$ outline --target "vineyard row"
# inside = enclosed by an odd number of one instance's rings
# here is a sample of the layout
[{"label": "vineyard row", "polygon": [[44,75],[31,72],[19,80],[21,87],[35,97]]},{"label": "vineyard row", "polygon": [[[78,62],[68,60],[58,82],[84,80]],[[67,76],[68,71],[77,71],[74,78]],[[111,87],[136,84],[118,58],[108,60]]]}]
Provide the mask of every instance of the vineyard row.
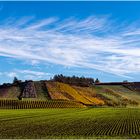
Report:
[{"label": "vineyard row", "polygon": [[11,100],[0,100],[0,109],[25,109],[40,108],[79,108],[83,107],[83,105],[79,103],[75,102],[67,101],[33,101],[25,100],[27,101]]}]

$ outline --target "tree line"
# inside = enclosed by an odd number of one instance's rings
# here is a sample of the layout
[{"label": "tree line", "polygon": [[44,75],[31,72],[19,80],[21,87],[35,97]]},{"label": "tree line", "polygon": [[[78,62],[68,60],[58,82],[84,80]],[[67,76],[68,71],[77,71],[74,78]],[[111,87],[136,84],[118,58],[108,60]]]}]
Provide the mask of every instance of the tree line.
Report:
[{"label": "tree line", "polygon": [[[82,77],[74,76],[69,77],[71,76],[65,76],[61,74],[57,75],[54,75],[53,79],[52,79],[49,81],[60,82],[68,84],[77,86],[81,86],[86,87],[94,85],[94,83],[100,83],[99,79],[97,77],[94,81],[94,78],[87,78],[83,76]],[[15,85],[23,85],[23,84],[28,82],[33,80],[25,80],[25,82],[24,82],[20,80],[16,77],[14,77],[13,82],[14,83],[3,83],[3,85],[0,85],[1,88],[6,87],[8,87],[13,85],[17,86]]]},{"label": "tree line", "polygon": [[69,77],[71,76],[65,76],[61,74],[59,75],[55,75],[51,81],[60,82],[72,85],[81,86],[88,86],[86,87],[91,86],[95,83],[99,83],[100,82],[98,78],[95,80],[93,79],[95,78],[86,78],[82,76],[82,77],[75,76]]}]

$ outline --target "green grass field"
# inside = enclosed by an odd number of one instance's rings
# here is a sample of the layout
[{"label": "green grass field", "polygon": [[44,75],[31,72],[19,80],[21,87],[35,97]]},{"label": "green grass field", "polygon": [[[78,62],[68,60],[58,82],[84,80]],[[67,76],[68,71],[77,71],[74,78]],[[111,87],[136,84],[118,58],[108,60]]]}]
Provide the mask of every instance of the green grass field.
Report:
[{"label": "green grass field", "polygon": [[80,109],[76,109],[30,109],[23,110],[25,109],[19,110],[0,110],[0,138],[56,138],[140,138],[140,108],[84,108]]}]

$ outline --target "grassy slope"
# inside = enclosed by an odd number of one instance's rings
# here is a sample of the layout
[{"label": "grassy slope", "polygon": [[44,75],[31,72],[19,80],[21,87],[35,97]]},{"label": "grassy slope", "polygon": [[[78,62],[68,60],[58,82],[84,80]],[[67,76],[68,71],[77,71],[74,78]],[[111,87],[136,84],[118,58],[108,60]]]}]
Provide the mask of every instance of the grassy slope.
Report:
[{"label": "grassy slope", "polygon": [[[140,104],[140,94],[138,92],[132,91],[120,85],[119,87],[119,85],[113,86],[104,85],[96,87],[96,89],[98,92],[99,93],[111,99],[112,100],[119,102],[120,101],[123,99],[127,99],[133,101],[135,101]],[[112,93],[104,92],[104,89],[110,89],[108,90],[112,91]]]},{"label": "grassy slope", "polygon": [[92,104],[97,105],[104,105],[105,104],[104,100],[103,100],[95,95],[97,95],[96,89],[95,91],[95,88],[87,87],[81,87],[73,86],[74,90],[75,88],[79,94],[91,102]]},{"label": "grassy slope", "polygon": [[17,98],[20,94],[20,87],[16,86],[11,86],[13,87],[4,88],[0,89],[0,98],[5,99],[17,99],[15,100],[19,99]]},{"label": "grassy slope", "polygon": [[48,88],[50,95],[54,95],[56,93],[60,94],[57,96],[58,97],[53,99],[58,99],[60,95],[61,99],[60,97],[61,100],[63,95],[64,97],[64,99],[72,100],[84,103],[85,104],[91,104],[91,102],[82,96],[73,88],[67,84],[57,82],[53,83],[53,87],[51,89],[48,83],[47,87],[48,85]]},{"label": "grassy slope", "polygon": [[48,95],[48,91],[46,87],[45,83],[44,83],[40,81],[38,81],[34,82],[34,83],[36,91],[38,101],[39,100],[49,100],[50,98],[49,93]]},{"label": "grassy slope", "polygon": [[136,100],[136,101],[140,103],[140,94],[138,92],[134,91],[132,91],[122,86],[102,86],[105,88],[109,88],[113,90],[120,95],[127,98]]},{"label": "grassy slope", "polygon": [[59,99],[70,100],[74,100],[89,105],[109,105],[107,104],[114,105],[122,105],[126,104],[130,106],[134,106],[134,104],[132,102],[140,103],[140,95],[137,93],[126,88],[122,86],[103,86],[105,85],[100,86],[88,87],[83,87],[71,86],[67,84],[56,82],[48,82],[47,85],[49,93],[52,99]]},{"label": "grassy slope", "polygon": [[[107,105],[108,103],[112,105],[113,104],[121,104],[125,102],[128,105],[134,106],[133,105],[130,101],[134,101],[140,104],[140,94],[139,94],[136,92],[130,90],[122,86],[105,86],[105,85],[90,87],[85,87],[71,86],[67,84],[56,82],[47,82],[35,81],[34,83],[37,95],[37,98],[26,98],[23,100],[44,100],[57,99],[75,101],[83,103],[87,105]],[[0,89],[0,98],[13,99],[17,99],[17,96],[20,95],[20,88],[15,86],[12,86],[12,87],[4,89]]]},{"label": "grassy slope", "polygon": [[0,123],[2,127],[0,127],[0,138],[55,138],[140,138],[140,120],[139,122],[140,111],[139,109],[123,108],[100,108],[88,109],[49,109],[17,110],[0,110]]},{"label": "grassy slope", "polygon": [[101,104],[103,105],[104,103],[105,102],[100,99],[96,98],[92,95],[94,95],[94,91],[89,88],[84,87],[84,88],[81,87],[71,86],[67,84],[56,82],[51,82],[47,83],[48,90],[50,94],[50,95],[53,99],[57,99],[72,100],[79,102],[81,102],[88,105],[97,105]]}]

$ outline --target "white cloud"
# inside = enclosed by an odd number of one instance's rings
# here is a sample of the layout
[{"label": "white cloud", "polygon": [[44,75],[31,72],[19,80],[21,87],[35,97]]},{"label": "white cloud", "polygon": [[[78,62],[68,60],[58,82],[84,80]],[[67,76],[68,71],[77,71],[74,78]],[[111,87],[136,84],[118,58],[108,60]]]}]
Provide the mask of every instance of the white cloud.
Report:
[{"label": "white cloud", "polygon": [[6,76],[11,78],[16,77],[19,75],[15,72],[4,72],[3,75],[7,75]]},{"label": "white cloud", "polygon": [[35,65],[39,64],[39,61],[35,60],[32,60],[30,61],[31,65]]},{"label": "white cloud", "polygon": [[29,75],[39,76],[43,76],[50,75],[50,73],[42,72],[38,71],[26,70],[14,70],[18,73],[23,74],[29,74],[27,75],[31,74]]},{"label": "white cloud", "polygon": [[25,70],[21,69],[17,69],[9,72],[0,72],[0,76],[5,76],[11,78],[12,78],[16,77],[20,79],[27,80],[27,79],[30,80],[28,79],[34,80],[43,79],[47,79],[51,76],[53,75],[50,73],[38,71],[26,70],[28,69]]},{"label": "white cloud", "polygon": [[[30,60],[31,64],[42,63],[50,63],[62,65],[68,67],[82,67],[86,68],[95,69],[106,72],[114,74],[121,76],[127,76],[132,73],[140,73],[140,38],[139,40],[140,32],[140,28],[137,24],[116,26],[107,16],[103,16],[97,17],[89,17],[86,19],[80,19],[70,18],[62,21],[55,18],[50,18],[35,22],[31,22],[29,18],[21,19],[24,21],[23,24],[18,19],[15,23],[13,27],[13,21],[0,25],[0,56],[11,57],[17,59]],[[24,70],[23,73],[34,75],[43,75],[43,73],[36,73],[29,71]]]}]

